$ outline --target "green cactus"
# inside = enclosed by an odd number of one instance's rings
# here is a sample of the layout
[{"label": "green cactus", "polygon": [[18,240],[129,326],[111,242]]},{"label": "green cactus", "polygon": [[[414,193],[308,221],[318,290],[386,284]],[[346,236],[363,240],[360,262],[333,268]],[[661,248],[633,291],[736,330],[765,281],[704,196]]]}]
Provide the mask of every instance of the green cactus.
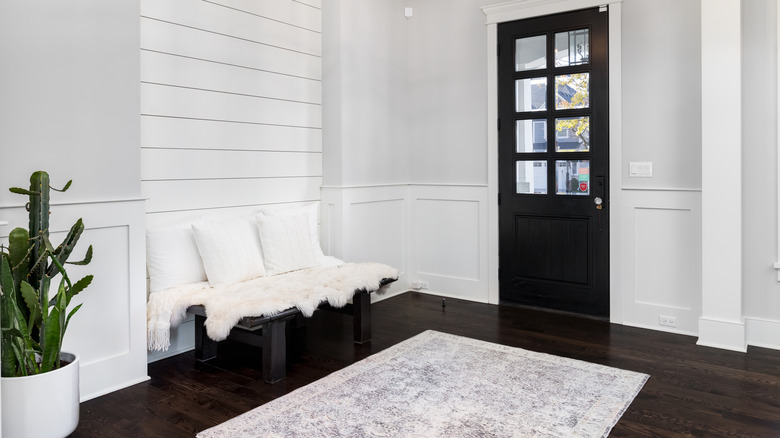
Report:
[{"label": "green cactus", "polygon": [[[49,184],[49,174],[39,170],[30,177],[30,189],[11,188],[10,192],[28,196],[29,230],[17,228],[10,232],[8,248],[0,246],[0,321],[2,332],[0,348],[3,377],[22,376],[46,372],[58,368],[62,342],[71,317],[82,305],[77,306],[68,313],[67,308],[72,298],[91,283],[93,276],[89,275],[72,284],[64,267],[66,263],[82,265],[88,264],[92,257],[92,245],[87,250],[84,259],[77,262],[67,261],[85,228],[81,218],[75,223],[63,242],[55,248],[49,240],[49,190],[66,191],[71,186],[71,180],[60,190],[51,188]],[[58,275],[62,276],[56,294],[49,298],[50,281]]]}]

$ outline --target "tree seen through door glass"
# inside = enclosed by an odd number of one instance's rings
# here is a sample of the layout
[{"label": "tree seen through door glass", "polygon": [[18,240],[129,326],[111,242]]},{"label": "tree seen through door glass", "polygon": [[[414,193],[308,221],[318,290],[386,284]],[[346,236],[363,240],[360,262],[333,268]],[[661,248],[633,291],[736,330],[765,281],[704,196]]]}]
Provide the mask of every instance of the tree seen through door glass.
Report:
[{"label": "tree seen through door glass", "polygon": [[546,35],[515,39],[515,71],[522,71],[546,68]]},{"label": "tree seen through door glass", "polygon": [[558,118],[555,121],[555,125],[556,139],[555,137],[556,152],[586,152],[590,150],[590,134],[589,130],[590,120],[588,116],[580,117]]},{"label": "tree seen through door glass", "polygon": [[516,193],[521,194],[547,194],[547,161],[543,160],[525,160],[516,162]]},{"label": "tree seen through door glass", "polygon": [[538,78],[532,78],[515,80],[516,108],[516,112],[535,111],[544,111],[547,107],[546,103],[547,77],[542,77]]},{"label": "tree seen through door glass", "polygon": [[556,109],[561,110],[581,108],[589,108],[589,73],[577,73],[568,75],[559,75],[555,77]]},{"label": "tree seen through door glass", "polygon": [[546,119],[535,119],[531,120],[516,120],[516,152],[520,153],[543,152],[547,152],[547,123]]},{"label": "tree seen through door glass", "polygon": [[556,187],[556,195],[589,195],[590,185],[590,160],[557,160],[555,173]]},{"label": "tree seen through door glass", "polygon": [[589,29],[581,29],[572,31],[555,33],[555,66],[560,67],[585,64],[589,63],[590,54],[589,51]]}]

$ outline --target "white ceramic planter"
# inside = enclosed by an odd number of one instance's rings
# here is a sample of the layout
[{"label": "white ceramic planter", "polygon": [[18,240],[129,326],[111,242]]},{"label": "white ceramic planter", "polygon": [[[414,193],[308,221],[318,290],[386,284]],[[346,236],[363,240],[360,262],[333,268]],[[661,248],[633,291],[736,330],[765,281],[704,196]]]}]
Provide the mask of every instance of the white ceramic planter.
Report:
[{"label": "white ceramic planter", "polygon": [[1,378],[2,410],[2,436],[18,438],[62,438],[67,436],[77,428],[79,417],[79,359],[77,355],[68,353],[61,353],[61,359],[71,363],[62,368],[47,373],[24,377],[5,377]]}]

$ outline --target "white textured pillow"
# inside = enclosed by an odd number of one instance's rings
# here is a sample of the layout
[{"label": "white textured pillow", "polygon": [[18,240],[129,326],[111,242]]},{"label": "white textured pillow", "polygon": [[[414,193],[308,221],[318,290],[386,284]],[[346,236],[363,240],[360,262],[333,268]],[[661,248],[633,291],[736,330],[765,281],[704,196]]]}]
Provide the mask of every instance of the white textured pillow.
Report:
[{"label": "white textured pillow", "polygon": [[195,239],[207,276],[209,284],[213,287],[232,284],[266,275],[258,234],[252,217],[248,216],[221,222],[197,222],[192,224]]},{"label": "white textured pillow", "polygon": [[315,255],[310,234],[309,220],[308,213],[302,212],[301,213],[276,216],[269,216],[262,214],[257,215],[257,226],[262,246],[266,271],[271,275],[317,266],[317,259]]},{"label": "white textured pillow", "polygon": [[320,202],[314,202],[305,206],[301,206],[265,207],[261,209],[261,213],[266,216],[272,216],[277,217],[282,216],[293,215],[303,213],[307,214],[309,232],[312,243],[312,247],[314,255],[318,262],[325,257],[321,248],[318,236],[319,214]]},{"label": "white textured pillow", "polygon": [[206,281],[207,277],[196,245],[190,223],[185,223],[177,226],[147,229],[146,237],[147,257],[147,268],[150,279],[150,293],[176,286]]}]

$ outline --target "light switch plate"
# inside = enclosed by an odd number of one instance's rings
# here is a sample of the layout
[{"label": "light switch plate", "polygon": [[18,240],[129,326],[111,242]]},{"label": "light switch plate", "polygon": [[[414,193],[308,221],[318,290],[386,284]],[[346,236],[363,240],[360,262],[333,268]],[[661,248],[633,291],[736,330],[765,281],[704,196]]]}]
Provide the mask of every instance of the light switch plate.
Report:
[{"label": "light switch plate", "polygon": [[643,177],[647,178],[653,176],[653,162],[630,162],[629,169],[629,177],[635,178],[636,177]]}]

